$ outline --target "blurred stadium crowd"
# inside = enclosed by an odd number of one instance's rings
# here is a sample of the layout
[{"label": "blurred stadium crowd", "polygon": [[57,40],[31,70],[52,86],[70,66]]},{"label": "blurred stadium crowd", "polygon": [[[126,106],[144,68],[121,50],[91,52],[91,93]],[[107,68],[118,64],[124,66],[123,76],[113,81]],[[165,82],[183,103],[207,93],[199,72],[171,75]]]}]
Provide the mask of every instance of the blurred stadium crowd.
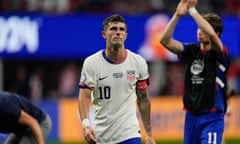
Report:
[{"label": "blurred stadium crowd", "polygon": [[[83,58],[77,61],[75,60],[64,61],[60,60],[48,61],[39,61],[21,60],[20,62],[13,60],[8,60],[4,61],[3,70],[4,68],[4,85],[3,89],[16,92],[34,100],[68,98],[76,98],[78,94],[78,88],[77,86],[79,79]],[[177,4],[178,0],[0,0],[0,13],[30,13],[53,14],[59,15],[60,14],[83,13],[121,13],[131,15],[139,15],[160,12],[169,13],[169,14],[173,12]],[[157,79],[151,79],[162,82],[157,84],[153,82],[153,86],[149,88],[151,96],[179,96],[183,94],[183,73],[184,69],[182,64],[179,62],[170,62],[166,61],[166,71],[164,76],[165,80]],[[200,0],[198,7],[202,13],[213,12],[230,15],[236,15],[240,14],[240,0]],[[237,95],[240,95],[239,89],[240,85],[240,58],[232,59],[232,65],[230,68],[228,76],[230,89],[236,91]],[[154,63],[149,62],[150,68]]]},{"label": "blurred stadium crowd", "polygon": [[[130,14],[136,14],[153,13],[162,11],[163,12],[173,12],[177,4],[178,0],[0,0],[0,12],[31,12],[54,14],[78,13],[81,12],[91,13],[108,12],[116,12]],[[240,13],[240,0],[200,0],[198,6],[201,10],[201,12],[215,12],[219,13],[232,14]]]}]

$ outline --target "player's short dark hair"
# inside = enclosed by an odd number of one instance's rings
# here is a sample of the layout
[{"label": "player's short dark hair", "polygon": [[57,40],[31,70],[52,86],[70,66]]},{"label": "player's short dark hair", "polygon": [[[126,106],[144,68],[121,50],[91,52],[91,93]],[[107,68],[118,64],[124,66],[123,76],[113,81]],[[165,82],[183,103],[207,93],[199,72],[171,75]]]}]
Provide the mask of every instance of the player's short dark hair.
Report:
[{"label": "player's short dark hair", "polygon": [[212,13],[208,13],[208,14],[203,15],[203,18],[207,20],[210,25],[212,26],[216,33],[219,33],[219,37],[220,37],[223,31],[224,25],[223,26],[223,22],[221,18],[221,17],[216,14]]},{"label": "player's short dark hair", "polygon": [[109,23],[114,22],[120,22],[125,23],[126,27],[127,27],[125,19],[120,15],[118,14],[114,14],[108,17],[103,21],[102,28],[103,31],[107,29],[105,28],[107,28]]}]

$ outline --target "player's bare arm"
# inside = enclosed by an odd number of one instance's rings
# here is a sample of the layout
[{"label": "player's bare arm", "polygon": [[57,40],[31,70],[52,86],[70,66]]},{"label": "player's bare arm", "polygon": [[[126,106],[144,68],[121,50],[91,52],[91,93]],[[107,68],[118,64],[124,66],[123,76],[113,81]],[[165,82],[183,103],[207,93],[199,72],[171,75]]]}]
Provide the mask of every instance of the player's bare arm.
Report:
[{"label": "player's bare arm", "polygon": [[91,96],[91,90],[87,88],[80,88],[79,93],[79,113],[82,120],[87,118],[88,119],[89,110],[91,99],[90,94]]},{"label": "player's bare arm", "polygon": [[148,95],[147,90],[136,90],[137,96],[137,103],[141,117],[143,123],[147,136],[146,140],[145,141],[146,144],[155,144],[155,142],[152,137],[152,133],[150,121],[151,105],[150,100]]},{"label": "player's bare arm", "polygon": [[176,54],[180,54],[183,50],[183,46],[181,42],[175,39],[173,39],[173,34],[177,24],[180,18],[187,13],[187,3],[183,0],[181,0],[174,14],[164,30],[160,38],[160,43],[167,48],[167,49]]},{"label": "player's bare arm", "polygon": [[179,21],[180,17],[176,15],[174,15],[166,27],[162,34],[160,38],[160,43],[166,48],[172,52],[176,54],[180,53],[183,49],[182,43],[177,40],[173,39],[172,36],[177,23]]},{"label": "player's bare arm", "polygon": [[85,140],[90,144],[95,144],[96,142],[96,136],[94,131],[90,124],[89,119],[89,110],[91,99],[90,94],[91,96],[91,90],[87,88],[81,88],[79,91],[79,112],[82,122],[83,129],[84,135]]},{"label": "player's bare arm", "polygon": [[181,0],[173,16],[168,24],[164,30],[160,38],[160,43],[164,46],[169,50],[174,53],[177,54],[181,53],[183,51],[183,47],[182,43],[172,38],[173,36],[174,31],[177,24],[180,18],[187,13],[187,5],[186,0]]},{"label": "player's bare arm", "polygon": [[195,7],[196,7],[198,0],[188,0],[189,13],[195,21],[200,29],[204,31],[209,37],[211,42],[212,48],[215,48],[212,50],[214,50],[219,53],[222,53],[223,51],[223,45],[218,35],[214,30],[212,26],[202,17],[196,9]]},{"label": "player's bare arm", "polygon": [[21,111],[21,112],[18,122],[25,125],[29,126],[32,131],[33,132],[35,137],[38,144],[44,144],[44,139],[39,125],[38,121],[28,114],[22,110]]}]

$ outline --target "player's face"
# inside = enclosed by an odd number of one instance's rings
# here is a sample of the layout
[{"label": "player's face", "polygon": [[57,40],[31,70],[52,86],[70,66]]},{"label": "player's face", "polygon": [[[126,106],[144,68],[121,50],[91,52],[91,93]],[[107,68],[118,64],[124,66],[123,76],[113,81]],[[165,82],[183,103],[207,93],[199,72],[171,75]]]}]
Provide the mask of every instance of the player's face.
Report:
[{"label": "player's face", "polygon": [[120,22],[111,22],[113,23],[109,23],[109,25],[105,31],[104,30],[103,35],[106,40],[108,44],[109,45],[115,47],[119,47],[123,45],[126,39],[127,35],[126,29],[126,25],[124,23]]},{"label": "player's face", "polygon": [[200,29],[198,27],[197,33],[197,37],[199,42],[202,43],[209,43],[210,40],[208,35]]}]

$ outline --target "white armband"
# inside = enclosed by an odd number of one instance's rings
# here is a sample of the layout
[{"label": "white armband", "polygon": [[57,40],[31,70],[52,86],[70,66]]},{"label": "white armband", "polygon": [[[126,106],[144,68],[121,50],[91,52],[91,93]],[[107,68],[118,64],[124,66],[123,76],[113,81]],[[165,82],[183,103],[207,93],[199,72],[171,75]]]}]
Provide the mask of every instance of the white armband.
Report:
[{"label": "white armband", "polygon": [[198,13],[198,12],[195,7],[192,7],[188,9],[188,13],[191,15],[196,14],[194,13]]},{"label": "white armband", "polygon": [[89,120],[85,118],[85,119],[82,120],[82,124],[83,128],[85,128],[89,126],[90,126],[90,121]]}]

